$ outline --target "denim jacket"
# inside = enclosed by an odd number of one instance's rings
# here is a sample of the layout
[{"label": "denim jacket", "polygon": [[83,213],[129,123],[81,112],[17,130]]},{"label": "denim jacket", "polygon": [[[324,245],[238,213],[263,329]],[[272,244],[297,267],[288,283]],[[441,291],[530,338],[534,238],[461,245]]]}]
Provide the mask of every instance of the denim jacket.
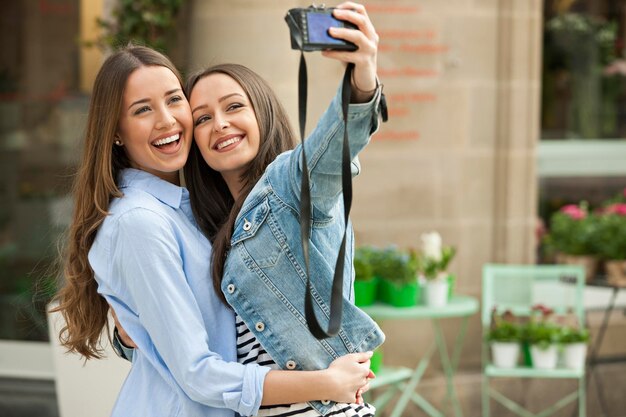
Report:
[{"label": "denim jacket", "polygon": [[[281,154],[268,167],[245,201],[235,222],[230,251],[226,261],[222,289],[228,301],[278,365],[284,369],[313,370],[324,369],[335,359],[345,354],[373,350],[384,342],[384,334],[372,319],[353,304],[353,267],[354,241],[352,225],[349,223],[344,267],[343,314],[341,330],[337,336],[319,341],[309,332],[304,316],[304,299],[306,280],[305,266],[300,237],[300,217],[299,208],[301,172],[301,144],[293,150]],[[341,96],[337,94],[315,129],[304,142],[311,181],[312,221],[310,249],[310,273],[314,308],[322,326],[327,328],[331,288],[335,264],[344,229],[344,222],[341,175],[341,153],[344,127],[341,109]],[[358,174],[359,166],[356,156],[369,141],[370,135],[379,127],[378,111],[381,92],[379,88],[370,103],[349,105],[348,125],[353,175]],[[323,416],[332,405],[328,401],[311,403]]]}]

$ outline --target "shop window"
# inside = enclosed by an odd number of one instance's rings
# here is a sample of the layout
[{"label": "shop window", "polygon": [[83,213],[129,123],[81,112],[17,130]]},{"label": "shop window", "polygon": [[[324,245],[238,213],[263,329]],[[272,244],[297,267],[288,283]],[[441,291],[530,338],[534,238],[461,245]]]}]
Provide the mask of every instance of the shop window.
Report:
[{"label": "shop window", "polygon": [[550,215],[562,205],[584,201],[592,208],[622,192],[626,183],[626,0],[546,0],[544,4],[544,23],[541,126],[541,139],[538,144],[539,216],[547,224]]},{"label": "shop window", "polygon": [[79,92],[79,0],[30,0],[5,2],[0,18],[0,327],[0,339],[44,341],[48,339],[46,326],[45,305],[54,291],[54,265],[60,233],[66,228],[71,211],[68,193],[79,150],[80,137],[84,129],[88,98]]}]

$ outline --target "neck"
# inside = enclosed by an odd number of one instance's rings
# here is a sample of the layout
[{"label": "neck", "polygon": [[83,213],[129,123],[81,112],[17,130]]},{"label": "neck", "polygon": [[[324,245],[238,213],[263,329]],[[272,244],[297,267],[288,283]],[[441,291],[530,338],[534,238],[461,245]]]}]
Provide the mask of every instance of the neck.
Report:
[{"label": "neck", "polygon": [[166,177],[162,178],[165,180],[175,185],[180,186],[180,176],[178,171],[172,173]]},{"label": "neck", "polygon": [[242,186],[239,176],[239,174],[235,173],[222,173],[222,176],[227,185],[228,188],[234,200],[237,200],[240,194]]}]

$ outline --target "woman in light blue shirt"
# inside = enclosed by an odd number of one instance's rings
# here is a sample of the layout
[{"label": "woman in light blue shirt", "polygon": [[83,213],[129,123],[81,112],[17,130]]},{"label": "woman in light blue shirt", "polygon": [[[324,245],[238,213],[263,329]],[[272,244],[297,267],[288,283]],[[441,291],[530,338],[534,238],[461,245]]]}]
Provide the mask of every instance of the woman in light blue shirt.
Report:
[{"label": "woman in light blue shirt", "polygon": [[137,346],[130,371],[112,412],[115,417],[229,416],[256,414],[261,404],[278,404],[322,399],[352,401],[358,389],[367,383],[370,354],[356,354],[340,358],[323,371],[311,372],[276,371],[257,364],[238,364],[236,356],[234,313],[216,295],[210,277],[210,244],[193,219],[187,189],[180,187],[179,171],[186,162],[192,139],[192,119],[189,105],[183,93],[179,74],[167,58],[146,47],[129,47],[111,55],[104,63],[95,80],[89,111],[83,154],[73,189],[75,206],[64,258],[65,284],[57,296],[60,311],[67,323],[59,335],[64,346],[88,359],[102,356],[99,339],[107,323],[108,303],[114,308],[121,323]]},{"label": "woman in light blue shirt", "polygon": [[[384,340],[384,335],[375,322],[353,304],[353,228],[348,224],[346,251],[343,266],[343,317],[338,335],[321,340],[315,339],[306,325],[303,296],[306,288],[306,267],[301,241],[300,185],[302,176],[302,156],[304,147],[310,174],[311,193],[310,274],[315,314],[328,320],[335,263],[345,228],[342,199],[342,149],[344,130],[340,93],[336,95],[331,104],[303,145],[295,146],[295,137],[285,112],[275,94],[262,78],[247,68],[236,64],[221,64],[201,71],[189,79],[187,87],[194,123],[194,143],[184,172],[191,194],[191,205],[202,229],[213,243],[213,283],[237,313],[238,357],[241,362],[254,362],[272,366],[276,369],[324,369],[335,358],[349,353],[376,349]],[[378,38],[363,6],[345,2],[334,11],[336,18],[354,23],[360,30],[338,29],[330,34],[353,42],[359,48],[354,52],[323,52],[327,56],[355,64],[347,128],[354,171],[359,169],[355,157],[366,145],[379,124],[379,110],[382,92],[376,78],[376,59]],[[366,404],[331,404],[325,401],[261,409],[257,416],[373,416],[374,408]]]}]

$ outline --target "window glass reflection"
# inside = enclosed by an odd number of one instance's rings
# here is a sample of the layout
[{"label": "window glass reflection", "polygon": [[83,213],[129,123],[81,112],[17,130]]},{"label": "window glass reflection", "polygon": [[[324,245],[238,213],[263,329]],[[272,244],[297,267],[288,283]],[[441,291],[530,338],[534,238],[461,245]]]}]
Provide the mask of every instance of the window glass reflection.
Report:
[{"label": "window glass reflection", "polygon": [[84,129],[88,97],[79,92],[79,2],[75,0],[4,1],[0,21],[0,339],[29,340],[48,340],[44,306],[53,289],[52,269],[56,254],[59,235],[67,225],[71,209],[68,193],[71,176],[79,151],[80,137]]}]

